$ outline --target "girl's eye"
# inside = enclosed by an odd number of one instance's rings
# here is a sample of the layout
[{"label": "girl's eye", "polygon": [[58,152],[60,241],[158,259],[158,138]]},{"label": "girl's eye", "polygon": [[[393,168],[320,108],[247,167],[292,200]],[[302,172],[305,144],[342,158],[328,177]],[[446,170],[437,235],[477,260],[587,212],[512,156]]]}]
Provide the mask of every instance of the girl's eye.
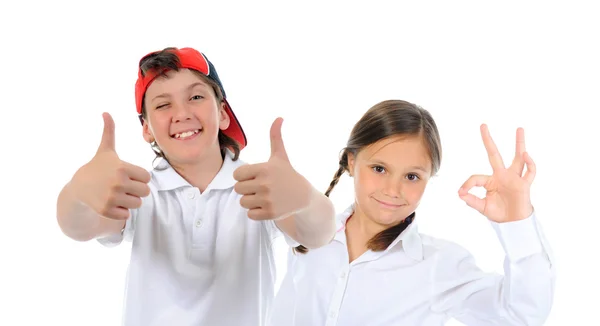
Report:
[{"label": "girl's eye", "polygon": [[156,109],[160,109],[168,106],[170,104],[162,104],[158,106],[157,105]]},{"label": "girl's eye", "polygon": [[412,173],[407,175],[407,179],[410,181],[416,181],[420,180],[419,176],[416,174]]},{"label": "girl's eye", "polygon": [[198,100],[204,98],[200,95],[195,95],[190,99],[194,100]]},{"label": "girl's eye", "polygon": [[375,172],[380,174],[385,172],[385,168],[381,166],[374,166],[373,169]]}]

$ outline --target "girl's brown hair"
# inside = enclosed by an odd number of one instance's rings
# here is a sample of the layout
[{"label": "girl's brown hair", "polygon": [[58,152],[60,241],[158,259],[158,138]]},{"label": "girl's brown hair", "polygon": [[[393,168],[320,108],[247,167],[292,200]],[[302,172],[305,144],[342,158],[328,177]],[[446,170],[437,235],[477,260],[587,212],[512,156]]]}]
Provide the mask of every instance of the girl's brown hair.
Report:
[{"label": "girl's brown hair", "polygon": [[[379,103],[369,109],[355,125],[351,132],[347,145],[342,151],[339,162],[339,166],[325,194],[328,197],[343,174],[348,171],[348,159],[349,153],[355,157],[363,148],[386,138],[399,135],[413,135],[422,137],[428,149],[432,165],[432,175],[436,174],[440,167],[442,154],[440,136],[435,121],[428,111],[414,104],[400,100],[388,100]],[[383,251],[390,245],[413,220],[415,213],[413,213],[401,223],[378,233],[368,241],[367,248],[373,251]],[[295,252],[304,253],[308,252],[307,248],[301,245],[294,248]]]},{"label": "girl's brown hair", "polygon": [[[161,73],[155,78],[167,78],[167,72],[171,70],[175,71],[179,71],[179,59],[171,50],[175,48],[166,48],[161,51],[144,57],[140,62],[140,68],[143,75],[144,75],[150,71]],[[221,156],[224,157],[226,149],[230,149],[234,154],[234,161],[238,159],[240,152],[240,146],[236,141],[219,130],[218,137],[218,141],[220,146]],[[223,103],[223,95],[218,85],[202,73],[192,69],[192,70],[201,80],[212,88],[216,98],[217,103]],[[151,145],[152,150],[156,153],[156,158],[160,157],[166,159],[163,152],[162,152],[155,141]],[[147,119],[147,112],[143,98],[142,103],[142,113],[140,117],[142,119]]]}]

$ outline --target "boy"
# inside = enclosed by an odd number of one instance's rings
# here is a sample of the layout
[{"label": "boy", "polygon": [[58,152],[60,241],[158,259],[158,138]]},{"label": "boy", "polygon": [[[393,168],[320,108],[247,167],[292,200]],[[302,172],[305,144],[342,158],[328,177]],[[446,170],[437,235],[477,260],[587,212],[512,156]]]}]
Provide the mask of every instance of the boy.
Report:
[{"label": "boy", "polygon": [[273,297],[275,273],[272,241],[282,230],[287,237],[312,249],[330,242],[335,232],[334,209],[330,201],[293,169],[287,157],[281,136],[281,118],[274,122],[271,131],[271,159],[263,164],[246,165],[237,158],[246,144],[246,137],[226,98],[224,89],[213,65],[202,53],[190,48],[168,48],[146,55],[140,62],[135,92],[137,112],[142,123],[143,136],[157,154],[158,165],[150,172],[120,160],[114,149],[114,123],[108,113],[104,114],[104,130],[101,143],[94,158],[78,170],[59,196],[57,206],[58,223],[67,236],[80,241],[95,239],[107,246],[118,245],[124,238],[133,242],[125,302],[124,325],[263,325]]}]

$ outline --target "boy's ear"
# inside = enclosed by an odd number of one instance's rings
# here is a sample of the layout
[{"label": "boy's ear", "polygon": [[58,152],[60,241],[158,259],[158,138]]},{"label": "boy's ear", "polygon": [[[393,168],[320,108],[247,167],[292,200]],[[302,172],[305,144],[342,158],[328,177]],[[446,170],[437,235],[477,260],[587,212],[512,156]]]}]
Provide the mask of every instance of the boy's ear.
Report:
[{"label": "boy's ear", "polygon": [[143,125],[142,127],[143,137],[145,141],[151,144],[152,143],[156,140],[155,139],[148,123],[144,118],[143,121]]},{"label": "boy's ear", "polygon": [[221,102],[221,104],[219,110],[219,129],[221,130],[225,130],[229,127],[230,123],[230,119],[225,108],[226,106],[225,102]]}]

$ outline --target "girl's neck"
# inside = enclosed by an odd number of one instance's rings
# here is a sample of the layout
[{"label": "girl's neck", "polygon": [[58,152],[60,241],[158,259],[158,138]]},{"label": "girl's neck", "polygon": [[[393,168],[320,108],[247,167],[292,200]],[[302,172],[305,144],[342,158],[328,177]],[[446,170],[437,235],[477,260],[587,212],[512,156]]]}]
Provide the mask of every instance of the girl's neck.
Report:
[{"label": "girl's neck", "polygon": [[202,194],[206,190],[208,186],[219,172],[222,167],[224,161],[219,151],[216,153],[209,153],[201,160],[192,164],[179,164],[175,163],[171,165],[183,178],[193,186],[198,188]]},{"label": "girl's neck", "polygon": [[357,204],[355,204],[355,210],[353,214],[346,222],[345,232],[347,241],[347,246],[349,257],[349,262],[352,262],[363,254],[368,250],[367,244],[374,236],[385,229],[385,227],[377,224],[367,217]]},{"label": "girl's neck", "polygon": [[372,238],[377,234],[386,229],[386,227],[375,222],[366,215],[360,208],[359,204],[355,204],[355,210],[351,218],[347,222],[346,227],[347,231],[349,228],[354,236],[362,237],[367,239],[367,241]]}]

